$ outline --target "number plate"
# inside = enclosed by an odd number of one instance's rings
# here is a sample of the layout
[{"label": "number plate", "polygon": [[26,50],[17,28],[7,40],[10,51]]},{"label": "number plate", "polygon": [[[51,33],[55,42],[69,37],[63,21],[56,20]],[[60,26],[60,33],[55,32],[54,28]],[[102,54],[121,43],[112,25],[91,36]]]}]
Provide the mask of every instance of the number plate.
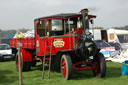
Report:
[{"label": "number plate", "polygon": [[11,58],[11,56],[4,56],[4,58]]}]

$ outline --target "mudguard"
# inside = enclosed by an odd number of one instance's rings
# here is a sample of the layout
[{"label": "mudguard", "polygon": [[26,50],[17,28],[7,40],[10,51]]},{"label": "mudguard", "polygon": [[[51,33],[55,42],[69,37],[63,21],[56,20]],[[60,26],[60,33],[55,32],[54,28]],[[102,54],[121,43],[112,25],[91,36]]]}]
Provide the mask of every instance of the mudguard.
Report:
[{"label": "mudguard", "polygon": [[30,50],[28,50],[21,48],[21,54],[23,63],[24,62],[32,62],[32,54],[28,51]]}]

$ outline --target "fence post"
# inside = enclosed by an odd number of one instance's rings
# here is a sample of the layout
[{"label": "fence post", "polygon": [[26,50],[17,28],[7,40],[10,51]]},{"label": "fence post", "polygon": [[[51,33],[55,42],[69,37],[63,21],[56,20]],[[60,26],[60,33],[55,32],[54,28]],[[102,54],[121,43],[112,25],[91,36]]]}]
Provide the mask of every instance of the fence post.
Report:
[{"label": "fence post", "polygon": [[19,67],[19,85],[23,85],[22,82],[22,66],[20,65],[22,65],[21,52],[21,43],[18,43],[18,55]]}]

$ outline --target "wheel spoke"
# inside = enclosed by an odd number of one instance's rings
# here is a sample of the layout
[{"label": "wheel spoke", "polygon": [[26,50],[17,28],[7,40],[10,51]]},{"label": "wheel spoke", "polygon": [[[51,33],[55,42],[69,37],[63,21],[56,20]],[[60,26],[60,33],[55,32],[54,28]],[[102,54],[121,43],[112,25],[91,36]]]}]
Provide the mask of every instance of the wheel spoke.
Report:
[{"label": "wheel spoke", "polygon": [[61,67],[64,78],[66,75],[66,64],[64,58],[62,61],[62,66]]},{"label": "wheel spoke", "polygon": [[64,67],[64,78],[66,75],[66,64]]},{"label": "wheel spoke", "polygon": [[65,60],[63,58],[62,63],[63,67],[65,64]]}]

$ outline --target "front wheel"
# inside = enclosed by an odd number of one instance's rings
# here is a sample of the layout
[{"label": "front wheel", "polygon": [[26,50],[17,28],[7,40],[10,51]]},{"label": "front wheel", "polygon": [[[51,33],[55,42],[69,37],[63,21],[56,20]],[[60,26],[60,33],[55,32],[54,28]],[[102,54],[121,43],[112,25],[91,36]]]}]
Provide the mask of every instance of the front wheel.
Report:
[{"label": "front wheel", "polygon": [[93,65],[93,69],[95,70],[93,70],[94,76],[100,77],[101,78],[105,77],[106,73],[106,62],[103,54],[99,53],[98,54],[97,53],[95,57],[94,55]]},{"label": "front wheel", "polygon": [[60,68],[62,76],[65,80],[69,80],[71,78],[72,70],[72,63],[70,55],[64,54],[63,56],[62,54],[61,61]]}]

